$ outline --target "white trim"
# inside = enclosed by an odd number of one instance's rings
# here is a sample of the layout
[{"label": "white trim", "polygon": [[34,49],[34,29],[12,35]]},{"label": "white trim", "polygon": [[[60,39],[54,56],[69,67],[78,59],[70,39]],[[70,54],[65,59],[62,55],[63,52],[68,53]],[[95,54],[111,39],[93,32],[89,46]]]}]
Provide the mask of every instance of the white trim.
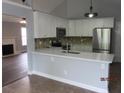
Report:
[{"label": "white trim", "polygon": [[2,0],[3,3],[7,3],[13,5],[25,8],[33,10],[32,9],[32,7],[20,4],[12,1],[6,0]]},{"label": "white trim", "polygon": [[66,79],[58,77],[48,74],[47,74],[40,72],[36,71],[32,71],[31,75],[32,74],[34,74],[48,78],[58,81],[72,85],[82,88],[86,89],[100,93],[108,93],[108,90],[103,89],[99,88],[89,85],[77,82]]}]

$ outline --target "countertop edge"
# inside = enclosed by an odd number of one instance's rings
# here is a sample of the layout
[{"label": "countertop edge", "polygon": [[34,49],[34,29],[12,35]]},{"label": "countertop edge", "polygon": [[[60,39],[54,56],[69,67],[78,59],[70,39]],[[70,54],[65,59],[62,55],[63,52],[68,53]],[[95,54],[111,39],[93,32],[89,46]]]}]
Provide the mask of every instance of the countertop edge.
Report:
[{"label": "countertop edge", "polygon": [[[100,63],[105,63],[109,64],[113,62],[111,61],[104,61],[100,60],[90,59],[83,58],[75,57],[67,55],[68,56],[62,55],[61,55],[57,54],[59,55],[55,54],[44,53],[40,52],[34,51],[32,53],[40,54],[44,54],[45,55],[58,57],[71,58],[79,60],[87,61],[100,62],[98,63],[102,62]],[[114,58],[114,55],[113,56]]]}]

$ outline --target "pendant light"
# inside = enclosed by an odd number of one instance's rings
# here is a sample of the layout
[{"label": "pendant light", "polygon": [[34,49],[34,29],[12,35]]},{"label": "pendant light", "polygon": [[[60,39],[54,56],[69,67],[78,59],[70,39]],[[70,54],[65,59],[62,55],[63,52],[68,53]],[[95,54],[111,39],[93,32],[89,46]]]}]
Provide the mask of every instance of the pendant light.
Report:
[{"label": "pendant light", "polygon": [[93,0],[91,0],[91,4],[89,10],[90,8],[90,12],[89,13],[85,13],[84,16],[87,17],[91,18],[94,17],[98,16],[98,13],[91,11],[93,10],[92,1]]}]

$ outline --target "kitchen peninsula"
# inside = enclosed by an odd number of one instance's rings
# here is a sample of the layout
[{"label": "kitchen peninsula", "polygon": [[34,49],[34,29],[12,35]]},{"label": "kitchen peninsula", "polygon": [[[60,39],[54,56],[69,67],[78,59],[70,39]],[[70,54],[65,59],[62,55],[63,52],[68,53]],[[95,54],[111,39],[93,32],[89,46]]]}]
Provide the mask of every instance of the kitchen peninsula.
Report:
[{"label": "kitchen peninsula", "polygon": [[[113,17],[105,18],[85,19],[77,19],[75,20],[71,19],[66,19],[59,17],[47,14],[41,13],[35,10],[34,15],[34,31],[35,51],[32,51],[32,56],[31,73],[34,74],[42,76],[62,82],[77,86],[83,88],[100,93],[108,93],[108,89],[109,67],[110,63],[112,63],[114,55],[112,54],[98,53],[94,53],[92,52],[93,46],[93,32],[94,28],[113,28],[114,26],[114,19]],[[108,40],[107,42],[103,42],[108,44],[110,43]],[[64,48],[68,52],[63,52]],[[102,41],[106,41],[106,36],[105,39],[101,40]],[[55,48],[57,47],[62,47],[60,48]],[[105,32],[105,35],[108,36]],[[106,49],[106,44],[105,47]],[[107,48],[109,47],[108,45]]]},{"label": "kitchen peninsula", "polygon": [[95,53],[89,52],[81,52],[78,54],[68,53],[64,53],[62,52],[64,51],[59,48],[45,48],[37,50],[33,52],[32,51],[33,59],[33,65],[32,74],[36,74],[39,75],[52,79],[62,82],[77,86],[83,88],[87,89],[100,93],[108,93],[108,81],[106,80],[109,76],[109,64],[112,63],[113,59],[113,54]]}]

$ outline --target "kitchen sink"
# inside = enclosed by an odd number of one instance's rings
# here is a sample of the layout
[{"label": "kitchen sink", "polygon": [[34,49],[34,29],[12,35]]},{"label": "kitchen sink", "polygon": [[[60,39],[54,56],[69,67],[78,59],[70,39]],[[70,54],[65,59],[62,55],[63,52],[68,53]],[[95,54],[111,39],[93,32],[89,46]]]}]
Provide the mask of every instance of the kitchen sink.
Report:
[{"label": "kitchen sink", "polygon": [[72,51],[62,51],[62,53],[67,53],[76,54],[80,54],[80,52]]},{"label": "kitchen sink", "polygon": [[70,51],[69,52],[69,53],[76,54],[80,54],[80,52]]}]

